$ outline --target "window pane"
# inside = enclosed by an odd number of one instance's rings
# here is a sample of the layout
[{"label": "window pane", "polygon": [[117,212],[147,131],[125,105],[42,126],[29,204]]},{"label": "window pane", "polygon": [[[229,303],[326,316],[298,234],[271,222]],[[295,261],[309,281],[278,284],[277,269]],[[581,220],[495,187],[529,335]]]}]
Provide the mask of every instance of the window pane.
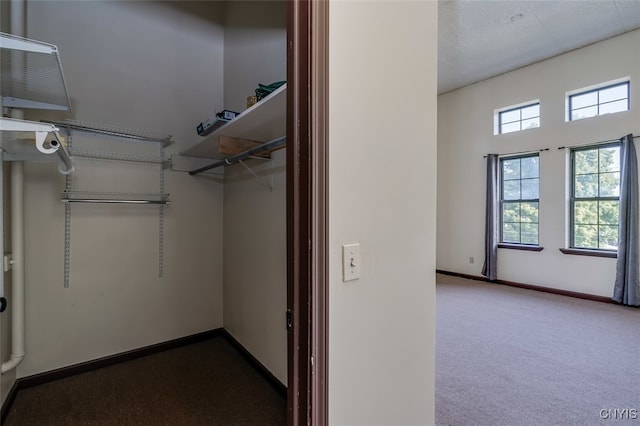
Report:
[{"label": "window pane", "polygon": [[620,171],[620,147],[613,147],[611,148],[603,148],[599,150],[599,172],[613,172]]},{"label": "window pane", "polygon": [[599,227],[599,248],[607,250],[617,250],[618,246],[618,226],[604,225]]},{"label": "window pane", "polygon": [[503,200],[516,200],[520,199],[520,180],[515,180],[511,181],[504,181],[503,188]]},{"label": "window pane", "polygon": [[598,224],[598,201],[576,201],[574,204],[574,224]]},{"label": "window pane", "polygon": [[600,197],[618,197],[620,189],[620,178],[619,173],[604,173],[600,174]]},{"label": "window pane", "polygon": [[571,115],[571,120],[576,120],[586,118],[593,117],[598,115],[598,106],[591,106],[593,107],[588,107],[575,110],[572,110]]},{"label": "window pane", "polygon": [[518,131],[520,131],[520,121],[517,121],[517,122],[505,124],[502,125],[500,134],[501,133],[508,133]]},{"label": "window pane", "polygon": [[522,178],[535,178],[539,177],[539,156],[533,157],[527,157],[521,159],[521,172]]},{"label": "window pane", "polygon": [[538,202],[522,202],[521,205],[521,221],[523,222],[538,223]]},{"label": "window pane", "polygon": [[575,198],[590,198],[598,196],[598,174],[591,174],[587,175],[577,175],[575,178]]},{"label": "window pane", "polygon": [[600,90],[599,97],[599,101],[601,104],[604,103],[622,99],[628,98],[628,87],[627,83],[622,85],[616,86],[606,89]]},{"label": "window pane", "polygon": [[522,180],[522,186],[521,184],[522,191],[521,195],[522,199],[539,199],[539,179],[535,179],[526,179]]},{"label": "window pane", "polygon": [[599,115],[602,115],[611,113],[615,113],[625,111],[627,111],[629,106],[628,100],[623,100],[602,104],[600,105],[599,110]]},{"label": "window pane", "polygon": [[520,121],[520,111],[518,108],[517,110],[509,111],[500,113],[500,120],[502,124],[509,123],[516,121]]},{"label": "window pane", "polygon": [[[574,152],[574,198],[593,198],[593,201],[585,201],[575,200],[573,204],[573,247],[606,250],[613,250],[617,249],[618,238],[619,200],[604,200],[603,197],[618,197],[620,190],[620,149],[618,145],[613,147],[594,148]],[[580,174],[580,170],[586,173]]]},{"label": "window pane", "polygon": [[502,241],[505,242],[516,243],[520,243],[520,223],[504,223],[503,226],[503,237]]},{"label": "window pane", "polygon": [[572,110],[598,104],[598,92],[589,92],[591,93],[586,93],[582,95],[577,95],[571,96],[571,108]]},{"label": "window pane", "polygon": [[538,244],[538,223],[522,223],[521,233],[522,243],[527,244]]},{"label": "window pane", "polygon": [[572,111],[577,109],[595,105],[598,103],[598,97],[597,92],[591,92],[584,94],[571,96],[571,105]]},{"label": "window pane", "polygon": [[535,118],[531,119],[523,120],[521,126],[522,130],[541,127],[540,126],[540,119],[539,118]]},{"label": "window pane", "polygon": [[520,179],[520,159],[513,159],[511,160],[503,160],[502,163],[503,179],[505,180]]},{"label": "window pane", "polygon": [[522,108],[521,112],[523,120],[540,116],[540,106],[541,105],[538,104],[523,108]]},{"label": "window pane", "polygon": [[503,203],[503,223],[514,222],[520,222],[520,203]]},{"label": "window pane", "polygon": [[593,150],[574,151],[574,160],[575,174],[579,174],[598,173],[598,149],[591,149]]},{"label": "window pane", "polygon": [[581,248],[591,248],[598,249],[598,229],[597,225],[576,225],[574,232],[574,247]]},{"label": "window pane", "polygon": [[619,201],[599,201],[599,213],[598,215],[600,225],[601,224],[618,226],[619,220]]}]

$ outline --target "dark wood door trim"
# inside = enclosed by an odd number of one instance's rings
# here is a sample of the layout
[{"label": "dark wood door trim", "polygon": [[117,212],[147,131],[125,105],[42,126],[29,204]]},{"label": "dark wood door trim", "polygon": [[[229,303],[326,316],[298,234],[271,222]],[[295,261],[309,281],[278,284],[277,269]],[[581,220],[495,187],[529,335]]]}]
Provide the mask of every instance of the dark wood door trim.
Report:
[{"label": "dark wood door trim", "polygon": [[327,291],[327,141],[327,43],[328,1],[293,0],[288,3],[287,52],[287,284],[288,310],[293,324],[288,334],[288,425],[293,426],[308,424],[321,426],[327,424]]},{"label": "dark wood door trim", "polygon": [[311,225],[310,220],[310,156],[309,147],[310,143],[309,126],[310,119],[309,100],[309,26],[310,4],[306,1],[295,0],[288,3],[287,34],[287,150],[286,158],[287,199],[287,298],[288,320],[292,325],[288,330],[288,425],[293,426],[309,424],[309,413],[310,353],[309,334],[310,317],[309,312],[310,254]]},{"label": "dark wood door trim", "polygon": [[311,341],[312,367],[310,397],[311,401],[311,424],[315,426],[328,425],[328,262],[327,258],[328,248],[328,120],[328,26],[329,0],[312,1],[310,33],[311,37],[311,65],[310,69],[311,81],[311,120],[310,124],[311,134],[311,203],[312,233],[311,246],[312,261],[311,300]]}]

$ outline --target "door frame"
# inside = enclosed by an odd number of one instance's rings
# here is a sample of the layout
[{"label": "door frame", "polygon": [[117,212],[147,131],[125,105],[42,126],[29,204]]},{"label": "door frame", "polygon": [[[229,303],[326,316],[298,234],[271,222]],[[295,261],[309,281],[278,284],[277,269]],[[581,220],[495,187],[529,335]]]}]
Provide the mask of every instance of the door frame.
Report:
[{"label": "door frame", "polygon": [[292,0],[287,5],[287,145],[286,173],[287,181],[287,308],[291,323],[288,333],[288,426],[304,425],[328,425],[328,357],[327,320],[328,296],[327,227],[328,189],[327,181],[328,77],[328,0]]}]

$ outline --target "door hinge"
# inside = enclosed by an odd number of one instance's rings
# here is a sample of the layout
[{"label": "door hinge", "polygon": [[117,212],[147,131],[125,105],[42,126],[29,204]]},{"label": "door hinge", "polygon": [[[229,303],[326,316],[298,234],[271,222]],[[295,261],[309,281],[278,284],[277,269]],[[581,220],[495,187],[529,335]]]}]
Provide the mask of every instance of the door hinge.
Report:
[{"label": "door hinge", "polygon": [[287,331],[292,331],[293,325],[293,312],[291,309],[287,309],[286,314],[286,327]]}]

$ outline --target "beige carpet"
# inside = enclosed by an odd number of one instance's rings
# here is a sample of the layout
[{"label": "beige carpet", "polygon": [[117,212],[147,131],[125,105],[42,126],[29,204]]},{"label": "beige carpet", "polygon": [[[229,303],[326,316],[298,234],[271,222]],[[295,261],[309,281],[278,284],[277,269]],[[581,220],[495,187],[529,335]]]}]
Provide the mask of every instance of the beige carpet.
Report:
[{"label": "beige carpet", "polygon": [[437,275],[436,400],[436,424],[441,425],[559,425],[640,424],[640,309],[632,308],[447,276]]}]

